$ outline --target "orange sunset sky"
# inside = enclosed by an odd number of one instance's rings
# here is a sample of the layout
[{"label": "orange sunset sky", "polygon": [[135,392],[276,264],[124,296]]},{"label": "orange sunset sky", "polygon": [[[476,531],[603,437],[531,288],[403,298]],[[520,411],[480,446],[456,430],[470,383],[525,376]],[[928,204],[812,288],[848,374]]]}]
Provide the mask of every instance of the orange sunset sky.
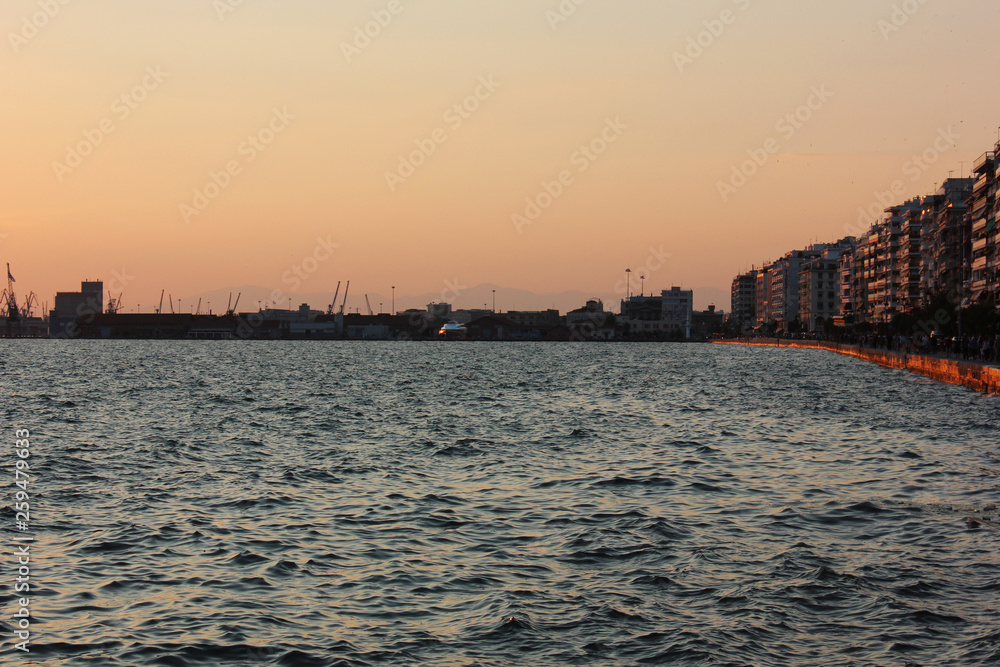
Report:
[{"label": "orange sunset sky", "polygon": [[[997,141],[1000,122],[1000,5],[991,0],[243,0],[4,0],[1,6],[0,260],[10,263],[20,291],[32,290],[51,306],[54,292],[77,290],[81,280],[125,272],[124,305],[151,310],[163,289],[181,298],[229,286],[260,285],[294,293],[332,292],[338,280],[351,280],[354,293],[396,291],[397,297],[440,291],[448,280],[550,293],[572,290],[613,295],[626,267],[647,266],[652,247],[670,255],[660,268],[646,271],[646,291],[674,286],[727,289],[735,273],[815,241],[831,241],[858,229],[859,210],[878,202],[875,193],[901,184],[901,199],[928,193],[950,174],[958,176]],[[733,170],[754,157],[749,178],[732,180]],[[288,272],[308,267],[292,290]]]}]

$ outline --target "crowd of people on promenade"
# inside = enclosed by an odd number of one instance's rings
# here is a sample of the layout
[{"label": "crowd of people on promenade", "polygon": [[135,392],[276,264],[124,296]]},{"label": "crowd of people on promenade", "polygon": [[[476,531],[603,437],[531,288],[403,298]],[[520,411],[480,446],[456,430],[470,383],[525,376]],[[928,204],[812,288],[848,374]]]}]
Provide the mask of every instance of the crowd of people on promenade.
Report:
[{"label": "crowd of people on promenade", "polygon": [[915,336],[895,335],[891,336],[871,334],[859,335],[848,335],[835,338],[830,342],[858,345],[868,348],[881,349],[909,354],[921,354],[982,363],[1000,363],[1000,335],[944,336],[935,334],[929,335],[919,334]]}]

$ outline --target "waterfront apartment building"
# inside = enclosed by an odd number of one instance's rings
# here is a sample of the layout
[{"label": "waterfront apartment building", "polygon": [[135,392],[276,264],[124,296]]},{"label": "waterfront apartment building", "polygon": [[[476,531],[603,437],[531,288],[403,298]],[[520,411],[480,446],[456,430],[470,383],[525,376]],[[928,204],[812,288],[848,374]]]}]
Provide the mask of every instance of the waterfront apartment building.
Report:
[{"label": "waterfront apartment building", "polygon": [[873,271],[868,290],[872,318],[877,322],[889,322],[900,310],[900,300],[902,288],[901,268],[901,244],[903,216],[901,206],[886,208],[884,220],[874,227],[874,252]]},{"label": "waterfront apartment building", "polygon": [[772,320],[770,309],[770,280],[772,265],[766,265],[757,271],[754,302],[755,306],[755,322],[757,326],[764,325]]},{"label": "waterfront apartment building", "polygon": [[822,255],[804,261],[801,266],[799,276],[799,307],[798,318],[805,331],[820,331],[829,323],[842,315],[840,256],[851,249],[855,241],[854,237],[848,237],[822,249]]},{"label": "waterfront apartment building", "polygon": [[[984,153],[974,164],[975,181],[969,203],[971,234],[971,272],[969,288],[971,303],[982,301],[997,303],[999,295],[997,270],[998,266],[997,247],[998,228],[996,203],[998,162],[996,151]],[[1000,151],[1000,142],[996,147]]]},{"label": "waterfront apartment building", "polygon": [[890,209],[901,217],[901,230],[898,259],[899,271],[899,288],[897,299],[901,310],[910,310],[921,305],[920,276],[922,253],[923,206],[920,198],[915,198],[898,207]]},{"label": "waterfront apartment building", "polygon": [[938,293],[947,294],[959,302],[966,296],[967,281],[971,276],[971,220],[969,214],[968,200],[972,193],[974,182],[972,178],[950,178],[945,181],[936,193],[924,199],[924,238],[922,243],[923,257],[921,272],[921,290],[925,298]]},{"label": "waterfront apartment building", "polygon": [[854,269],[853,300],[856,305],[855,310],[855,323],[861,323],[871,322],[873,318],[873,311],[871,290],[875,281],[875,270],[878,236],[877,230],[874,226],[868,235],[859,240],[854,256]]},{"label": "waterfront apartment building", "polygon": [[648,295],[632,296],[621,302],[621,313],[624,324],[630,336],[671,336],[685,338],[690,338],[693,318],[693,290],[683,290],[676,286],[664,291],[658,296]]},{"label": "waterfront apartment building", "polygon": [[753,269],[748,272],[737,276],[732,282],[731,291],[731,299],[730,322],[738,331],[742,331],[746,328],[752,328],[756,322],[756,298],[758,269]]},{"label": "waterfront apartment building", "polygon": [[684,338],[690,338],[693,321],[693,290],[684,290],[675,286],[661,292],[662,306],[662,318],[669,330],[681,332]]},{"label": "waterfront apartment building", "polygon": [[802,265],[806,262],[820,257],[827,246],[823,244],[817,244],[802,250],[791,251],[772,264],[770,274],[769,321],[775,322],[777,329],[787,329],[789,324],[799,317],[799,278]]},{"label": "waterfront apartment building", "polygon": [[854,324],[855,303],[853,287],[854,281],[854,255],[856,251],[857,242],[855,238],[851,246],[842,251],[838,260],[839,275],[840,317],[836,319],[838,325]]},{"label": "waterfront apartment building", "polygon": [[[831,319],[837,324],[852,326],[863,324],[889,324],[898,314],[928,305],[935,296],[944,295],[956,305],[987,304],[1000,308],[1000,189],[1000,141],[993,151],[985,152],[973,165],[973,178],[947,178],[935,193],[886,208],[883,217],[858,238],[839,241],[836,258],[821,245],[790,253],[759,270],[736,277],[732,284],[732,318],[751,318],[756,325],[773,324],[777,330],[784,329],[796,315],[807,330],[815,330]],[[836,305],[830,308],[830,284]]]}]

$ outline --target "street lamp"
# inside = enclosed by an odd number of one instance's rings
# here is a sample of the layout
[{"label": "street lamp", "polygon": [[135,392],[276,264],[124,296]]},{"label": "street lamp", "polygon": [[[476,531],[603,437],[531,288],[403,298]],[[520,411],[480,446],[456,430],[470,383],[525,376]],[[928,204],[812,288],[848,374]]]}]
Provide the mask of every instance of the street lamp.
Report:
[{"label": "street lamp", "polygon": [[644,296],[644,275],[640,275],[641,285],[641,296]]},{"label": "street lamp", "polygon": [[628,268],[624,271],[626,272],[627,286],[627,293],[625,297],[630,298],[631,294],[630,293],[630,278],[631,270],[632,269]]},{"label": "street lamp", "polygon": [[494,288],[492,291],[492,296],[493,306],[492,311],[495,315],[496,311],[495,298],[496,291]]},{"label": "street lamp", "polygon": [[396,314],[394,302],[394,295],[395,287],[394,285],[391,287],[392,291],[392,303],[391,314],[394,315]]}]

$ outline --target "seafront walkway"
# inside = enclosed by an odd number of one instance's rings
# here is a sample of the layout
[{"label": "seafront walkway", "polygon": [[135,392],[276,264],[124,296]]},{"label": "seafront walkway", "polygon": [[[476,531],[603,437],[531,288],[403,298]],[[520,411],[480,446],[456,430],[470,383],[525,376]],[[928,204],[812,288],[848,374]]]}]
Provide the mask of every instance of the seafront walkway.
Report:
[{"label": "seafront walkway", "polygon": [[1000,368],[995,364],[986,364],[968,360],[960,360],[940,355],[911,354],[904,352],[824,341],[766,338],[740,338],[714,341],[719,344],[816,349],[822,349],[857,358],[891,368],[908,370],[941,381],[965,386],[984,393],[1000,394]]}]

